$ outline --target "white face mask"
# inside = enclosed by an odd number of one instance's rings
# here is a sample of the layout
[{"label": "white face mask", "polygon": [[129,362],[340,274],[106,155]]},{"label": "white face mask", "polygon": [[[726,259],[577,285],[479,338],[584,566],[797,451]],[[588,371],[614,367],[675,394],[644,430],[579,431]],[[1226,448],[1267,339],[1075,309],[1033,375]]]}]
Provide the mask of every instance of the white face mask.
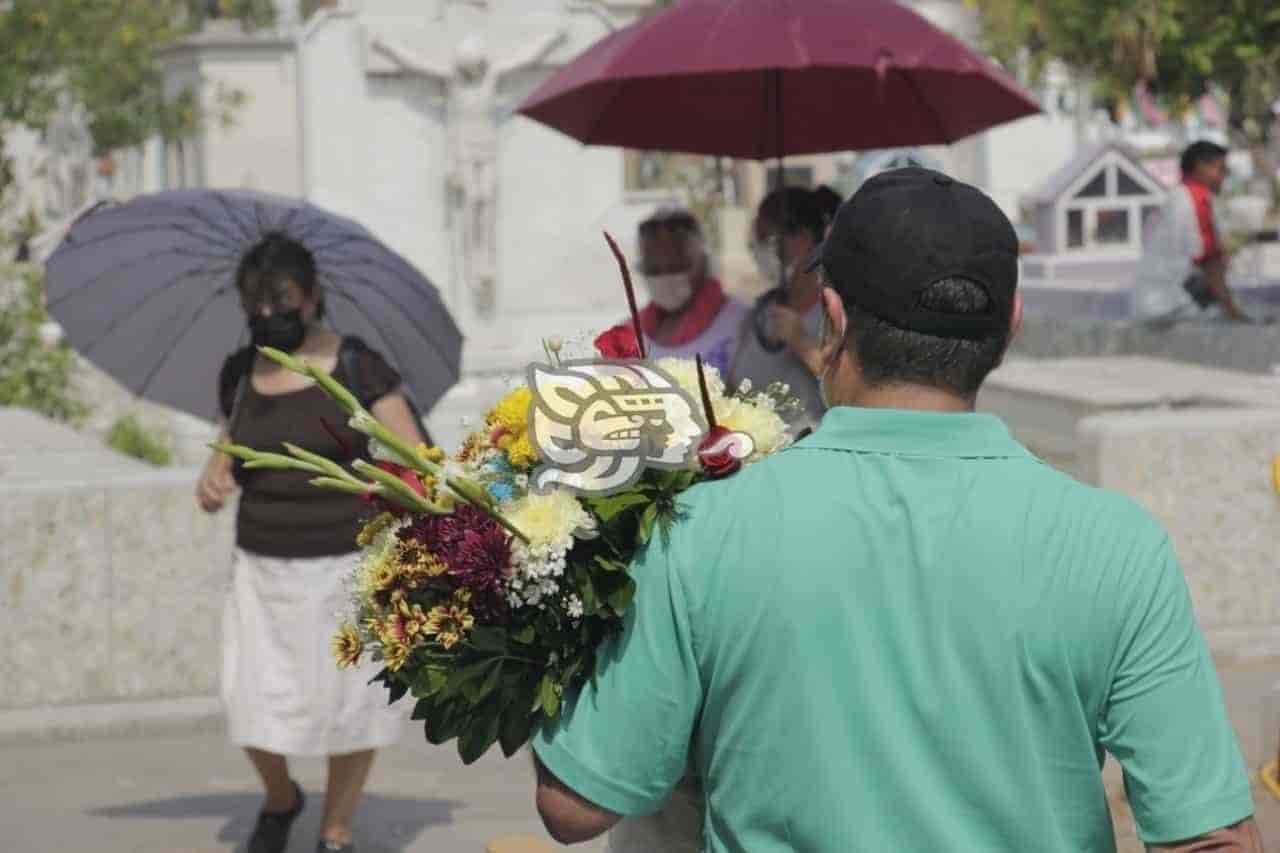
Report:
[{"label": "white face mask", "polygon": [[645,285],[654,303],[663,310],[669,312],[677,311],[688,303],[694,292],[692,276],[689,272],[662,275],[644,276]]},{"label": "white face mask", "polygon": [[[839,357],[838,351],[834,360],[829,363],[824,364],[817,378],[818,382],[819,397],[825,408],[831,408],[832,404],[828,398],[826,378],[828,373],[832,371],[838,363]],[[830,321],[825,306],[825,301],[822,305],[820,341],[819,345],[820,349],[826,347],[829,334]],[[844,335],[841,334],[841,347],[844,342]]]},{"label": "white face mask", "polygon": [[769,244],[763,244],[752,247],[751,253],[756,266],[762,280],[768,287],[775,287],[789,282],[794,274],[795,264],[789,264],[783,267],[778,256],[776,246]]}]

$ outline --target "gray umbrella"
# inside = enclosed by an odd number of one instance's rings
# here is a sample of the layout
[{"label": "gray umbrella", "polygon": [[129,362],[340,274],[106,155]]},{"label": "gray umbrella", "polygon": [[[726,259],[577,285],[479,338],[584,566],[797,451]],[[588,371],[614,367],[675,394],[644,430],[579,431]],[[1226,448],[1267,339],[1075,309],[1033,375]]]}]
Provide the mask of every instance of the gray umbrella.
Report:
[{"label": "gray umbrella", "polygon": [[139,396],[212,420],[216,413],[216,376],[225,357],[249,338],[233,277],[241,256],[266,233],[281,232],[301,242],[313,253],[325,296],[326,316],[337,332],[358,336],[385,356],[400,371],[417,406],[425,413],[458,380],[462,337],[435,287],[402,257],[379,242],[363,226],[302,201],[243,190],[176,190],[138,197],[124,204],[102,204],[79,219],[47,262],[47,304],[72,346]]}]

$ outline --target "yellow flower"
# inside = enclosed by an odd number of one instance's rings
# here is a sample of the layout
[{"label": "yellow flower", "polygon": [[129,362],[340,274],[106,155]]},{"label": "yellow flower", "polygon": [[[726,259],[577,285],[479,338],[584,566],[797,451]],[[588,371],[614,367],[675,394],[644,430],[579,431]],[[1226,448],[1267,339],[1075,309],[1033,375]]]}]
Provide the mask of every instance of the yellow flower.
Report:
[{"label": "yellow flower", "polygon": [[486,423],[491,427],[503,427],[507,432],[520,435],[525,432],[532,403],[532,391],[526,386],[520,386],[508,393],[494,408],[486,418]]},{"label": "yellow flower", "polygon": [[357,536],[357,543],[359,547],[366,548],[373,544],[377,534],[395,522],[396,518],[392,513],[384,512],[375,517],[364,526]]},{"label": "yellow flower", "polygon": [[556,489],[543,494],[532,492],[515,501],[503,513],[513,526],[527,536],[531,545],[541,545],[555,542],[575,533],[588,534],[595,529],[594,520],[574,495],[565,490]]},{"label": "yellow flower", "polygon": [[422,576],[431,577],[437,577],[447,572],[447,566],[437,557],[416,541],[400,541],[396,550],[396,558],[399,562],[405,574],[411,579]]},{"label": "yellow flower", "polygon": [[523,433],[506,447],[508,460],[514,468],[531,468],[538,462],[539,456],[527,433]]},{"label": "yellow flower", "polygon": [[388,669],[392,671],[399,671],[407,663],[410,652],[409,647],[402,644],[388,645],[384,643],[382,648],[383,658]]},{"label": "yellow flower", "polygon": [[429,462],[439,464],[444,461],[446,454],[441,448],[423,444],[419,444],[416,449],[417,453],[424,459]]},{"label": "yellow flower", "polygon": [[346,668],[354,666],[359,662],[363,649],[363,643],[356,628],[348,622],[343,622],[332,641],[332,649],[335,660],[340,668]]},{"label": "yellow flower", "polygon": [[455,605],[437,605],[428,614],[424,632],[429,636],[434,636],[437,642],[445,649],[450,649],[459,642],[465,634],[474,624],[474,618],[466,607]]}]

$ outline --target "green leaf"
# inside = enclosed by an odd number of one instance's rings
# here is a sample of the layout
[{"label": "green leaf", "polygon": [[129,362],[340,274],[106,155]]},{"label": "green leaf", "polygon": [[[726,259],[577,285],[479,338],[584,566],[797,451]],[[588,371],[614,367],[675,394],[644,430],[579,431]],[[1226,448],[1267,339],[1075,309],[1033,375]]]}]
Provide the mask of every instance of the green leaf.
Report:
[{"label": "green leaf", "polygon": [[651,502],[653,498],[642,492],[634,490],[630,490],[601,498],[591,499],[588,503],[590,510],[599,517],[601,521],[608,523],[620,514],[628,510]]},{"label": "green leaf", "polygon": [[425,720],[429,718],[435,706],[434,701],[430,698],[421,698],[416,704],[411,716],[411,720]]},{"label": "green leaf", "polygon": [[471,723],[458,739],[459,754],[464,764],[470,765],[483,755],[494,743],[498,738],[500,723],[500,716],[498,709],[488,709],[481,717],[472,719]]},{"label": "green leaf", "polygon": [[479,651],[502,653],[507,650],[505,630],[495,627],[477,627],[470,633],[470,646]]},{"label": "green leaf", "polygon": [[504,756],[510,757],[529,741],[532,733],[534,718],[528,709],[530,703],[513,703],[503,712],[499,740]]},{"label": "green leaf", "polygon": [[463,696],[474,704],[478,704],[491,694],[498,685],[502,672],[502,660],[494,659],[488,674],[483,681],[475,680],[467,682],[462,689]]},{"label": "green leaf", "polygon": [[658,507],[657,503],[651,503],[645,510],[641,516],[639,529],[637,533],[637,546],[644,546],[649,540],[658,516]]},{"label": "green leaf", "polygon": [[557,683],[549,675],[544,675],[539,688],[539,701],[543,712],[549,719],[553,719],[558,715],[560,703],[560,694]]},{"label": "green leaf", "polygon": [[435,745],[440,745],[457,736],[460,732],[469,708],[464,708],[462,703],[448,702],[435,707],[432,714],[424,723],[424,733],[427,741]]},{"label": "green leaf", "polygon": [[607,596],[606,600],[612,610],[620,616],[625,613],[633,601],[636,590],[635,580],[626,576],[626,582]]},{"label": "green leaf", "polygon": [[601,555],[596,555],[594,559],[595,563],[601,567],[604,571],[612,573],[617,572],[624,572],[628,569],[627,564],[620,561],[607,558]]},{"label": "green leaf", "polygon": [[518,632],[512,635],[512,640],[517,643],[524,645],[530,645],[536,638],[536,631],[534,625],[531,624],[526,626]]},{"label": "green leaf", "polygon": [[442,691],[443,695],[447,697],[455,697],[460,694],[464,685],[473,680],[481,678],[486,672],[488,667],[494,662],[494,658],[486,658],[479,661],[457,669],[450,674]]},{"label": "green leaf", "polygon": [[399,680],[390,680],[386,682],[389,693],[388,705],[393,704],[405,695],[408,690],[408,685]]}]

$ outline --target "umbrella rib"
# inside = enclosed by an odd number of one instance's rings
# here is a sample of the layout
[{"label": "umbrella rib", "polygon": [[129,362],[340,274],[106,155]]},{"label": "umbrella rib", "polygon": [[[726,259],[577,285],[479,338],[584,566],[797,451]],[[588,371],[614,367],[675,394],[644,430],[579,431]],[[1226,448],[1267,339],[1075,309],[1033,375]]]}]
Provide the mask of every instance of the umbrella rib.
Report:
[{"label": "umbrella rib", "polygon": [[932,118],[936,128],[940,135],[940,144],[949,144],[952,140],[946,128],[945,123],[935,107],[925,98],[913,76],[904,69],[897,69],[904,79],[918,102]]},{"label": "umbrella rib", "polygon": [[289,209],[281,220],[273,226],[273,230],[288,234],[290,226],[301,210],[301,205],[297,205]]},{"label": "umbrella rib", "polygon": [[[366,265],[381,269],[394,276],[416,292],[421,292],[425,295],[434,297],[433,301],[441,309],[442,315],[452,320],[437,291],[431,283],[420,275],[416,278],[409,277],[404,270],[398,269],[376,257],[362,256],[351,260],[361,261]],[[346,261],[323,264],[327,270],[338,270],[344,273],[353,269],[353,265]],[[427,285],[431,290],[423,291],[419,283]],[[360,279],[366,282],[372,284],[372,279]]]},{"label": "umbrella rib", "polygon": [[[401,359],[401,352],[407,353],[412,351],[411,347],[404,346],[402,338],[388,328],[375,323],[371,315],[351,296],[341,291],[335,291],[335,297],[351,304],[353,310],[363,317],[375,334],[381,337],[385,349],[391,352],[394,362],[399,362],[402,382],[413,389],[414,383],[407,377],[411,375],[419,375],[403,369],[406,359]],[[452,381],[448,382],[438,391],[433,387],[436,383],[419,382],[419,389],[427,392],[413,402],[427,409],[431,408],[456,380],[457,367],[450,367],[449,372],[456,375]]]},{"label": "umbrella rib", "polygon": [[[166,286],[156,288],[144,294],[142,298],[130,305],[111,321],[98,337],[84,347],[83,352],[87,355],[103,342],[124,322],[134,316],[134,312],[140,309],[154,298],[170,292],[175,287],[174,280],[198,280],[198,276],[211,275],[223,270],[230,271],[230,264],[225,262],[221,266],[217,265],[183,270]],[[226,292],[228,285],[224,284],[215,288],[215,293]],[[179,288],[185,286],[185,281],[175,286]]]},{"label": "umbrella rib", "polygon": [[67,299],[96,284],[108,275],[132,269],[144,263],[166,256],[181,255],[186,247],[176,247],[136,259],[126,264],[109,268],[81,282],[75,287],[47,302],[49,308],[62,304]]},{"label": "umbrella rib", "polygon": [[[154,224],[138,225],[72,242],[64,242],[63,246],[59,249],[59,253],[69,253],[74,250],[95,245],[119,237],[125,237],[150,231],[160,232],[171,229],[179,231],[201,239],[207,239],[205,235],[180,222],[172,221],[160,225]],[[238,246],[231,244],[226,244],[213,240],[208,240],[212,245],[230,250],[238,250]]]},{"label": "umbrella rib", "polygon": [[209,229],[228,241],[229,247],[238,250],[242,246],[244,241],[242,237],[238,235],[238,230],[229,230],[221,223],[212,218],[205,209],[195,204],[174,204],[178,209],[185,212]]},{"label": "umbrella rib", "polygon": [[192,315],[189,321],[172,336],[164,353],[158,362],[151,368],[137,392],[138,396],[144,397],[152,382],[177,348],[177,343],[195,324],[201,315],[228,289],[229,285],[223,285],[212,292]]},{"label": "umbrella rib", "polygon": [[[416,313],[410,310],[403,304],[380,287],[374,280],[348,272],[345,277],[356,285],[362,285],[377,294],[404,314],[436,353],[440,360],[452,369],[458,369],[458,361],[444,352],[440,343],[436,342],[419,320]],[[322,277],[334,282],[334,275],[327,269]],[[340,292],[337,287],[333,287],[334,292]]]},{"label": "umbrella rib", "polygon": [[254,243],[254,235],[248,226],[239,219],[236,207],[232,205],[222,192],[216,191],[212,193],[213,198],[220,203],[226,212],[230,221],[235,227],[243,240],[247,243]]}]

